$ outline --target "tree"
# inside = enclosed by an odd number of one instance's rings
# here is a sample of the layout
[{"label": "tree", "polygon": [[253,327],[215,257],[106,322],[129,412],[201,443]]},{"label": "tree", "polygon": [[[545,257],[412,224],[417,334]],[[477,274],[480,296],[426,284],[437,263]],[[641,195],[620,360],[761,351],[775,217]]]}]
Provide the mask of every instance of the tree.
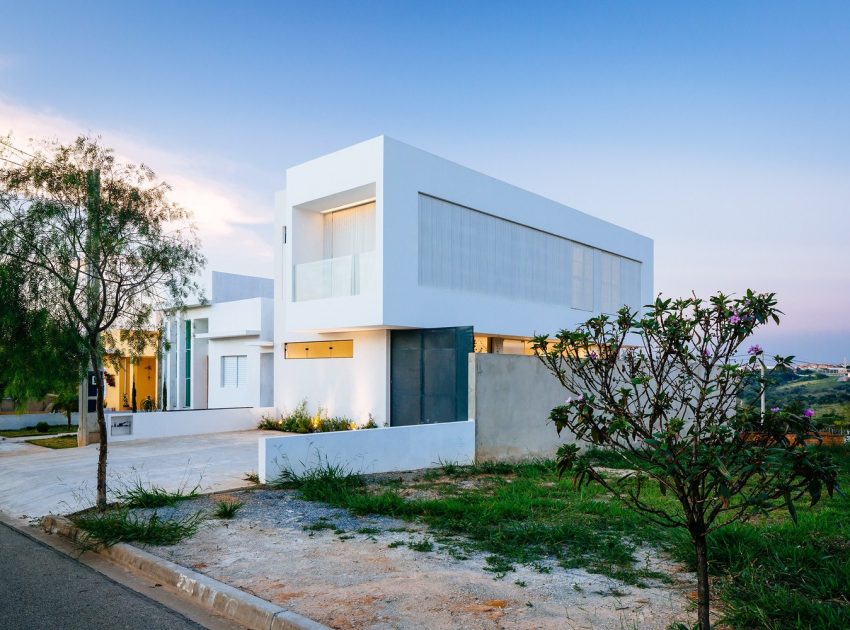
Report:
[{"label": "tree", "polygon": [[[807,494],[813,504],[819,500],[824,489],[831,495],[837,484],[837,469],[827,455],[805,446],[805,440],[820,440],[810,410],[770,408],[763,414],[753,410],[774,373],[787,369],[793,357],[773,357],[773,367],[767,367],[763,350],[755,344],[741,357],[741,347],[754,330],[770,321],[780,323],[775,295],[748,292],[739,300],[719,293],[706,301],[696,297],[676,300],[658,298],[643,316],[624,307],[614,318],[604,315],[591,319],[574,330],[561,330],[552,342],[545,335],[534,338],[534,351],[572,396],[549,414],[559,434],[568,429],[576,440],[559,448],[557,459],[560,474],[572,470],[576,484],[597,483],[656,524],[687,529],[694,546],[698,580],[699,624],[703,630],[709,629],[709,592],[707,535],[718,528],[784,507],[796,521],[794,502]],[[635,472],[622,478],[611,478],[595,468],[588,457],[579,450],[579,442],[611,449],[620,454]],[[759,381],[749,404],[739,405],[737,398],[747,377]],[[646,492],[651,485],[678,501],[671,505],[651,501]]]},{"label": "tree", "polygon": [[47,309],[30,309],[25,296],[36,288],[27,286],[29,282],[20,266],[0,263],[0,394],[13,399],[18,409],[22,410],[28,401],[43,399],[54,394],[54,405],[71,399],[76,400],[81,371],[83,352],[75,331],[54,320]]},{"label": "tree", "polygon": [[44,310],[56,321],[74,331],[96,383],[96,413],[100,444],[97,473],[97,507],[103,509],[106,505],[107,434],[104,412],[103,358],[105,349],[117,347],[118,341],[134,356],[139,356],[149,338],[153,310],[179,308],[190,295],[200,293],[195,278],[204,263],[188,212],[168,200],[168,186],[158,181],[149,167],[121,163],[96,140],[81,137],[69,145],[49,144],[45,150],[31,153],[18,152],[4,160],[0,173],[0,264],[18,265],[29,279],[26,300],[34,309]]},{"label": "tree", "polygon": [[137,413],[137,395],[135,383],[134,379],[132,383],[131,396],[131,409],[133,413]]}]

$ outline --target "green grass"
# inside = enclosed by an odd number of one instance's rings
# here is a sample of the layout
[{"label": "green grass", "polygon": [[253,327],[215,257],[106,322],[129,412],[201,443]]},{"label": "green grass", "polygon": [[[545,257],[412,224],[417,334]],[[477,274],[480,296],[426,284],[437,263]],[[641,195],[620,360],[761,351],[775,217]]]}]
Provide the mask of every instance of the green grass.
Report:
[{"label": "green grass", "polygon": [[[327,466],[303,475],[290,475],[281,481],[284,487],[298,488],[304,498],[346,508],[356,514],[378,514],[427,523],[436,545],[456,556],[472,550],[487,553],[485,569],[502,578],[520,563],[548,572],[544,561],[553,559],[564,568],[579,567],[633,584],[644,584],[650,579],[670,580],[641,566],[634,549],[646,543],[667,551],[677,561],[693,564],[693,550],[684,531],[659,528],[623,506],[597,486],[575,488],[570,479],[559,479],[551,463],[537,462],[524,465],[494,464],[466,467],[449,464],[424,476],[422,480],[407,485],[431,498],[403,498],[397,485],[369,483],[339,467]],[[745,524],[721,529],[710,537],[711,570],[715,576],[714,592],[721,598],[725,623],[736,628],[850,628],[850,499],[837,495],[814,506],[798,505],[798,524],[779,511]],[[842,487],[850,487],[850,446],[828,449],[840,466]],[[597,451],[593,457],[599,465],[622,469],[626,464],[615,454]],[[672,505],[672,499],[650,489],[646,500],[657,505]]]},{"label": "green grass", "polygon": [[12,438],[17,437],[24,437],[48,435],[76,432],[79,426],[73,424],[69,430],[66,424],[62,425],[51,425],[46,432],[40,432],[33,426],[16,429],[12,429],[0,430],[0,437]]},{"label": "green grass", "polygon": [[81,543],[84,548],[113,545],[120,542],[136,542],[154,545],[173,545],[195,534],[203,517],[200,512],[180,518],[162,519],[155,513],[145,516],[130,513],[126,508],[121,507],[103,512],[89,511],[72,517],[73,522],[82,530],[87,533],[94,543]]},{"label": "green grass", "polygon": [[243,503],[235,500],[222,500],[217,502],[213,511],[214,517],[221,519],[232,519],[243,506]]},{"label": "green grass", "polygon": [[157,486],[143,484],[140,480],[136,480],[130,485],[116,493],[116,498],[121,505],[127,508],[149,508],[172,507],[181,501],[198,498],[198,485],[187,492],[182,488],[176,491],[169,491]]},{"label": "green grass", "polygon": [[27,443],[52,449],[57,449],[74,448],[78,446],[77,437],[76,435],[68,435],[70,436],[65,436],[35,440],[26,440]]}]

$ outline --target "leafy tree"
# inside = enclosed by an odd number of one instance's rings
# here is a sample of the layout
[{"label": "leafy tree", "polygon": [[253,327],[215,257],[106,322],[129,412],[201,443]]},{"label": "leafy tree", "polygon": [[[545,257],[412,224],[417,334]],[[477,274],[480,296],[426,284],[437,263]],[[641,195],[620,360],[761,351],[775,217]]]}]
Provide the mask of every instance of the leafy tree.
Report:
[{"label": "leafy tree", "polygon": [[72,413],[78,409],[79,405],[79,400],[78,396],[79,388],[79,379],[56,391],[52,406],[53,412],[61,412],[65,414],[67,422],[67,427],[70,431],[72,424]]},{"label": "leafy tree", "polygon": [[53,319],[47,309],[29,308],[25,296],[36,287],[27,287],[29,282],[20,266],[0,263],[0,395],[12,398],[19,409],[23,409],[28,401],[43,399],[52,393],[64,402],[68,397],[76,401],[83,359],[83,353],[76,332]]},{"label": "leafy tree", "polygon": [[[624,307],[614,318],[604,315],[591,319],[574,330],[561,330],[551,342],[545,335],[534,338],[534,351],[572,397],[549,414],[559,433],[568,429],[576,438],[558,451],[559,472],[573,471],[576,484],[596,482],[653,522],[663,526],[687,529],[694,546],[698,580],[699,623],[703,630],[709,629],[708,534],[726,525],[785,507],[796,521],[794,502],[807,494],[813,504],[819,500],[824,489],[831,495],[837,484],[837,470],[827,455],[804,446],[806,440],[819,440],[810,409],[769,409],[764,415],[753,410],[772,373],[786,369],[793,357],[773,357],[774,367],[767,367],[762,348],[753,344],[742,357],[741,347],[754,330],[769,321],[780,322],[775,295],[749,292],[739,300],[719,293],[706,301],[696,297],[676,300],[658,298],[642,316]],[[608,477],[580,452],[579,442],[611,449],[620,455],[635,472],[622,478]],[[749,405],[739,406],[737,398],[745,378],[756,378],[759,384]],[[645,490],[651,486],[676,499],[676,503],[653,501]]]},{"label": "leafy tree", "polygon": [[4,160],[0,173],[0,264],[19,266],[29,280],[25,300],[32,310],[43,310],[65,328],[73,330],[85,355],[87,367],[94,373],[97,393],[96,413],[100,442],[97,476],[97,506],[102,510],[106,505],[107,433],[104,412],[103,358],[105,349],[117,347],[119,340],[133,357],[139,356],[149,339],[152,313],[158,308],[179,308],[191,294],[199,293],[195,277],[204,263],[188,212],[168,200],[168,185],[158,182],[150,168],[121,163],[96,140],[81,137],[69,145],[49,144],[43,152],[17,154]]}]

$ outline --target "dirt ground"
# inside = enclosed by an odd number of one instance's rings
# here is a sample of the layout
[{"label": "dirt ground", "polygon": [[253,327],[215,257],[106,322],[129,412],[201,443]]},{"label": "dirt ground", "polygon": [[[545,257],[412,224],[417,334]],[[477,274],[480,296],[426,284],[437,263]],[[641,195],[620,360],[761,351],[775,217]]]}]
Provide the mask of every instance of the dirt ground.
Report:
[{"label": "dirt ground", "polygon": [[[639,555],[643,564],[673,576],[673,585],[657,583],[645,588],[631,587],[611,578],[576,569],[565,570],[553,563],[532,568],[519,565],[501,578],[486,570],[484,554],[470,554],[461,560],[435,542],[431,551],[415,551],[408,544],[431,540],[425,527],[381,517],[354,517],[346,511],[300,500],[294,492],[259,490],[228,494],[246,504],[232,520],[208,519],[196,536],[173,547],[146,547],[150,551],[338,629],[470,629],[662,629],[693,616],[688,595],[695,577],[645,549]],[[210,511],[218,496],[187,502],[176,508],[176,512]]]}]

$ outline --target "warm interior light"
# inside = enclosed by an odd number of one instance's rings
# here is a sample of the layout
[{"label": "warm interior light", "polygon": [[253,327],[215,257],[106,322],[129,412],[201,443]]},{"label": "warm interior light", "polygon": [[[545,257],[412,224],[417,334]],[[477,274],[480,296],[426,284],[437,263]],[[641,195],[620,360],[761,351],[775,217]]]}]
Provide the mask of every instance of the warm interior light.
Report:
[{"label": "warm interior light", "polygon": [[376,202],[376,196],[371,198],[365,199],[331,208],[322,210],[319,212],[322,214],[326,214],[342,210],[344,210],[364,205],[371,203]]}]

